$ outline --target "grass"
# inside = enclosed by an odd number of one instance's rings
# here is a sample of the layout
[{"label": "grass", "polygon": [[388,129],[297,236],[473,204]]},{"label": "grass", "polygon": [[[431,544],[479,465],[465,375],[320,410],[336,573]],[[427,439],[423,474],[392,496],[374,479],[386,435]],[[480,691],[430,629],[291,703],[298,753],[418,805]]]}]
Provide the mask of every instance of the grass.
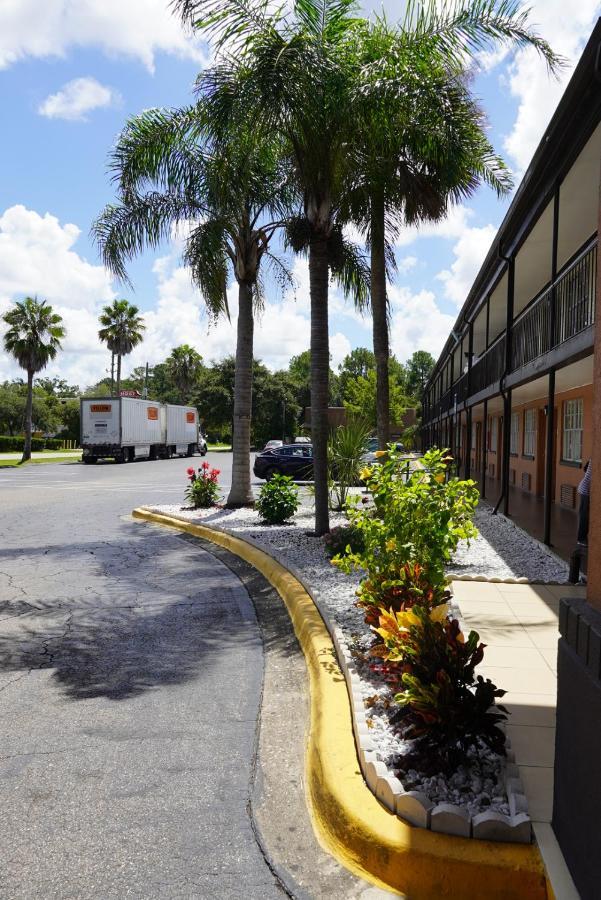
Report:
[{"label": "grass", "polygon": [[215,443],[208,443],[208,451],[231,451],[232,449],[231,444]]},{"label": "grass", "polygon": [[32,459],[25,463],[21,463],[21,460],[0,460],[0,469],[7,468],[17,468],[32,465],[39,465],[55,463],[64,464],[68,462],[74,463],[78,463],[80,460],[72,456],[56,456],[52,458],[42,459]]}]

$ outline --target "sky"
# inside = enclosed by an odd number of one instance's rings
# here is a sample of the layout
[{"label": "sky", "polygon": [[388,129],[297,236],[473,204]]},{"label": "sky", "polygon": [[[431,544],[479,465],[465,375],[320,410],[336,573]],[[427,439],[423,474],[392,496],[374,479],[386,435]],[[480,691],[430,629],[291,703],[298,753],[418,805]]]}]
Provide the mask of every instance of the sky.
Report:
[{"label": "sky", "polygon": [[[191,343],[208,362],[235,352],[236,289],[230,288],[232,320],[210,324],[203,310],[203,301],[181,262],[181,244],[176,240],[135,260],[129,268],[133,289],[120,284],[104,269],[89,234],[92,221],[115,195],[107,169],[107,157],[126,119],[150,107],[173,107],[189,103],[196,73],[211,60],[208,46],[182,29],[169,10],[168,0],[25,0],[2,0],[0,7],[0,100],[4,125],[0,149],[0,314],[28,293],[45,299],[63,316],[67,332],[63,351],[44,373],[84,387],[106,375],[111,358],[97,338],[99,309],[117,296],[138,304],[146,323],[145,340],[124,363],[125,372],[140,364],[160,362],[177,344]],[[466,204],[455,207],[441,224],[402,230],[395,248],[399,271],[388,291],[391,305],[391,349],[402,362],[419,348],[438,355],[512,197],[498,200],[491,190],[482,187]],[[483,57],[473,87],[486,112],[490,139],[514,172],[517,187],[601,11],[599,0],[530,0],[532,24],[568,62],[558,79],[549,76],[544,63],[532,50]],[[291,357],[309,347],[308,271],[304,260],[291,260],[298,287],[281,297],[274,285],[255,331],[255,355],[273,369],[285,367]],[[337,289],[331,289],[330,324],[332,362],[336,367],[354,346],[371,346],[371,320],[358,315]],[[0,380],[21,376],[14,362],[0,350]],[[400,15],[400,0],[387,0],[384,7],[389,19]],[[365,1],[365,13],[382,10],[382,5]]]}]

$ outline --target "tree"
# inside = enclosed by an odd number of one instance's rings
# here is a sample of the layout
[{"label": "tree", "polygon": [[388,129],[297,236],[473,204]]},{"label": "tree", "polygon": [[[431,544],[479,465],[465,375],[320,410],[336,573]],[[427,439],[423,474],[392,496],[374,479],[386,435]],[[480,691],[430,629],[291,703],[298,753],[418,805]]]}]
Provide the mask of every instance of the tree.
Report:
[{"label": "tree", "polygon": [[407,364],[408,373],[407,386],[408,393],[414,398],[417,404],[421,403],[422,396],[427,380],[435,365],[435,359],[428,351],[418,350],[413,353]]},{"label": "tree", "polygon": [[123,299],[115,299],[112,304],[104,307],[98,321],[102,326],[98,333],[100,339],[117,358],[116,394],[119,394],[121,387],[121,367],[122,357],[131,353],[135,346],[142,342],[145,326],[140,316],[138,307]]},{"label": "tree", "polygon": [[466,72],[476,61],[476,54],[503,45],[534,46],[553,69],[560,62],[548,45],[528,27],[528,13],[511,0],[463,0],[441,5],[431,0],[409,0],[401,27],[391,27],[383,18],[358,30],[357,48],[363,74],[354,105],[358,126],[357,170],[347,214],[365,228],[371,252],[371,302],[378,389],[378,437],[381,448],[387,444],[389,427],[388,370],[389,347],[386,282],[395,265],[394,254],[386,238],[404,224],[444,218],[450,203],[470,195],[481,182],[489,183],[499,194],[508,192],[512,181],[502,160],[495,155],[486,135],[483,114],[471,93]]},{"label": "tree", "polygon": [[27,396],[25,418],[25,439],[22,462],[31,459],[32,416],[33,396],[33,379],[35,374],[45,368],[48,363],[55,358],[61,347],[61,341],[65,336],[66,332],[62,324],[62,317],[54,312],[51,306],[45,302],[28,296],[22,301],[17,301],[12,309],[8,310],[2,317],[8,328],[4,336],[4,348],[27,373]]},{"label": "tree", "polygon": [[366,378],[369,373],[375,369],[375,357],[373,352],[363,347],[356,347],[344,359],[338,368],[340,386],[340,390],[343,400],[347,397],[348,389],[351,382],[360,377]]},{"label": "tree", "polygon": [[288,209],[290,188],[282,163],[280,141],[263,136],[241,116],[224,141],[217,144],[210,136],[207,108],[202,104],[178,110],[150,110],[130,120],[119,139],[111,160],[119,190],[119,204],[107,207],[93,227],[106,265],[120,277],[126,278],[125,263],[146,246],[155,247],[170,236],[172,226],[184,223],[190,229],[185,244],[184,258],[212,316],[229,315],[227,288],[230,271],[238,284],[238,312],[236,353],[232,485],[227,502],[230,507],[253,504],[254,500],[250,480],[250,439],[251,435],[254,308],[263,304],[263,288],[260,274],[262,261],[270,263],[281,285],[291,282],[286,268],[271,251],[270,244]]},{"label": "tree", "polygon": [[[375,427],[377,422],[377,377],[375,369],[371,369],[365,377],[360,376],[348,383],[344,405],[350,415],[361,418],[368,423],[371,427]],[[411,405],[411,400],[404,394],[402,389],[392,376],[390,377],[388,389],[391,419],[396,424],[401,424],[404,411]]]},{"label": "tree", "polygon": [[168,374],[176,385],[179,395],[179,403],[189,403],[192,390],[198,379],[203,368],[202,358],[198,352],[187,344],[183,344],[173,349],[165,364]]},{"label": "tree", "polygon": [[346,294],[351,294],[360,307],[368,301],[367,267],[362,255],[344,237],[338,214],[345,183],[352,169],[355,122],[350,100],[358,69],[351,43],[356,23],[353,0],[304,0],[275,8],[268,0],[174,0],[173,4],[187,23],[206,30],[214,37],[217,63],[198,77],[197,88],[211,108],[213,121],[220,124],[220,133],[227,135],[232,122],[251,111],[255,129],[264,134],[278,134],[285,143],[303,207],[287,228],[287,241],[294,251],[309,255],[311,314],[311,425],[314,459],[315,501],[315,534],[320,535],[329,531],[328,463],[327,459],[329,378],[328,298],[330,273],[339,281]]}]

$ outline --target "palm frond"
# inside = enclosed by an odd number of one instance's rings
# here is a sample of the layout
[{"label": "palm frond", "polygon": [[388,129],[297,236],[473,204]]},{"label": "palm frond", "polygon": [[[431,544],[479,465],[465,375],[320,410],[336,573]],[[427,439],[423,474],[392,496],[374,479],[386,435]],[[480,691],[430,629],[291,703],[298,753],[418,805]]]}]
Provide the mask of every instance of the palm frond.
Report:
[{"label": "palm frond", "polygon": [[520,0],[441,0],[408,0],[402,28],[409,41],[432,43],[448,58],[463,66],[470,59],[501,44],[521,48],[532,47],[542,56],[551,72],[556,72],[566,63],[537,32],[529,23],[530,11]]},{"label": "palm frond", "polygon": [[193,282],[199,287],[211,317],[215,320],[222,314],[229,316],[229,308],[227,295],[228,275],[228,259],[226,253],[227,239],[223,224],[213,219],[197,225],[188,237],[183,257],[185,264],[189,266]]},{"label": "palm frond", "polygon": [[333,231],[328,242],[329,264],[332,278],[341,288],[346,297],[350,297],[359,311],[364,312],[369,309],[370,299],[370,269],[368,261],[362,250],[344,236],[341,228],[337,227]]}]

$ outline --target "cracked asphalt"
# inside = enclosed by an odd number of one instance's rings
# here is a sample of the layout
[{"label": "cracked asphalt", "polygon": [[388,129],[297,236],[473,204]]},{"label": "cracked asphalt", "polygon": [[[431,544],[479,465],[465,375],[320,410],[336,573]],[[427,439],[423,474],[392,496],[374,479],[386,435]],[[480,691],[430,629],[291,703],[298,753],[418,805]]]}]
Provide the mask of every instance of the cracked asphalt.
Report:
[{"label": "cracked asphalt", "polygon": [[[263,651],[254,608],[239,580],[223,563],[179,535],[128,520],[130,509],[144,502],[177,502],[185,485],[186,459],[120,466],[48,465],[0,472],[0,898],[282,898],[285,894],[259,851],[248,813],[263,668]],[[228,458],[220,454],[212,459],[227,480]]]}]

